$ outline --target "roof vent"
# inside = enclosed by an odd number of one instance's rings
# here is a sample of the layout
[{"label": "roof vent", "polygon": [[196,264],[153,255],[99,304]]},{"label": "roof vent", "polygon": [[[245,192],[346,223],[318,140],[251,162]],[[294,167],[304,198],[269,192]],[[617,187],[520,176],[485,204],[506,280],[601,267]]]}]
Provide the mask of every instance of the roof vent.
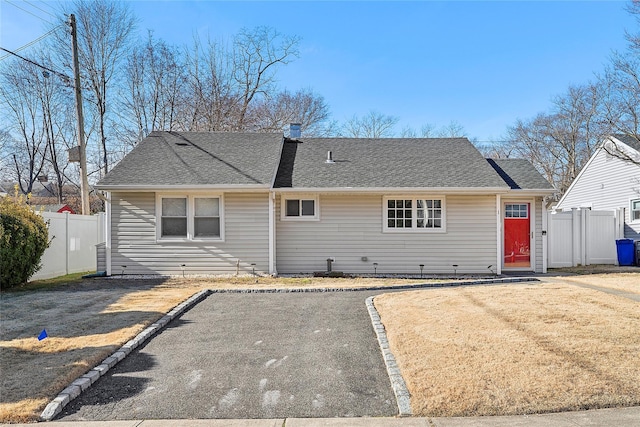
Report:
[{"label": "roof vent", "polygon": [[299,123],[290,123],[289,136],[290,138],[295,139],[300,138],[301,136],[301,124]]},{"label": "roof vent", "polygon": [[176,142],[175,145],[182,146],[188,146],[189,144],[185,142]]},{"label": "roof vent", "polygon": [[325,162],[326,163],[330,164],[334,164],[336,162],[333,160],[332,151],[328,151],[327,154],[327,158]]}]

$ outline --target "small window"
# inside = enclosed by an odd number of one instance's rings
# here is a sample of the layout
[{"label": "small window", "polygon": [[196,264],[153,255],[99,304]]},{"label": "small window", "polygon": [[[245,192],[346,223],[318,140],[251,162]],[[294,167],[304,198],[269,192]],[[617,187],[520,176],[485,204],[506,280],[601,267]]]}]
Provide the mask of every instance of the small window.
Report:
[{"label": "small window", "polygon": [[384,210],[385,216],[385,231],[444,231],[444,199],[408,198],[385,198],[385,206]]},{"label": "small window", "polygon": [[194,234],[195,238],[216,238],[220,237],[220,223],[219,202],[219,198],[195,198],[194,227]]},{"label": "small window", "polygon": [[505,204],[505,218],[528,218],[528,204]]},{"label": "small window", "polygon": [[313,198],[298,198],[294,199],[283,199],[283,219],[313,220],[318,219],[317,204],[317,199]]},{"label": "small window", "polygon": [[187,198],[163,198],[162,201],[161,226],[161,237],[187,237]]},{"label": "small window", "polygon": [[640,199],[635,199],[637,200],[631,200],[631,208],[630,217],[631,221],[640,221]]}]

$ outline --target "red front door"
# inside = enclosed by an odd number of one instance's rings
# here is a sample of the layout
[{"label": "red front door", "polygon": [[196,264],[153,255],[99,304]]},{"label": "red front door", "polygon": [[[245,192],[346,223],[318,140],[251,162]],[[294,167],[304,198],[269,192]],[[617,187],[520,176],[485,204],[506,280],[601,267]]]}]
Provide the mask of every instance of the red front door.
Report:
[{"label": "red front door", "polygon": [[506,203],[504,207],[504,268],[531,268],[530,249],[530,203]]}]

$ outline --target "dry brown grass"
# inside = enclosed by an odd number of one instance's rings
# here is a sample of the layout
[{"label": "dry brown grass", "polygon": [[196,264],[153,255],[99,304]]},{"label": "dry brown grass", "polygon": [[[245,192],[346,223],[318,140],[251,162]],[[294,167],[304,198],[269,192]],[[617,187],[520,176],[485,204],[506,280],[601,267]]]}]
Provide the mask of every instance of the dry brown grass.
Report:
[{"label": "dry brown grass", "polygon": [[[59,286],[52,291],[17,293],[3,293],[1,304],[2,327],[0,331],[0,374],[1,378],[0,422],[24,422],[35,421],[48,402],[60,391],[76,378],[86,372],[173,307],[197,291],[199,287],[183,286],[174,287],[158,281],[149,282],[141,281],[121,287],[119,281],[106,281],[98,282],[86,281],[69,287]],[[50,337],[38,342],[36,337],[45,327]]]},{"label": "dry brown grass", "polygon": [[387,331],[392,351],[397,359],[411,394],[411,403],[415,416],[464,416],[522,414],[634,405],[640,405],[640,304],[624,298],[566,284],[547,284],[484,286],[427,290],[387,294],[376,297],[375,303]]},{"label": "dry brown grass", "polygon": [[567,281],[613,289],[625,292],[636,293],[640,294],[640,273],[613,273],[609,274],[598,274],[586,276],[577,276],[563,277],[562,279]]},{"label": "dry brown grass", "polygon": [[[426,280],[349,278],[282,278],[260,277],[212,278],[170,278],[143,280],[129,280],[120,278],[81,280],[75,277],[65,284],[55,280],[30,284],[16,292],[2,292],[0,302],[0,422],[27,422],[36,420],[48,402],[71,382],[95,366],[119,347],[182,301],[202,289],[255,289],[279,287],[292,288],[390,286],[395,284],[424,283]],[[50,337],[40,342],[36,337],[45,327]]]}]

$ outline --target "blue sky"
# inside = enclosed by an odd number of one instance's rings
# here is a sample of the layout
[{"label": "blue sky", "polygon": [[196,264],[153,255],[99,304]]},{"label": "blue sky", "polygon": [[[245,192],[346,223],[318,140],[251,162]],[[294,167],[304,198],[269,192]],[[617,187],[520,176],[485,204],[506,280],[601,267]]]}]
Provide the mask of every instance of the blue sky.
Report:
[{"label": "blue sky", "polygon": [[[564,92],[569,85],[586,83],[602,70],[612,51],[625,49],[624,30],[635,30],[635,21],[625,10],[625,1],[451,1],[447,2],[425,1],[335,1],[234,2],[206,1],[129,1],[138,18],[141,37],[151,28],[156,36],[174,45],[190,44],[195,34],[228,39],[242,28],[268,25],[282,33],[301,36],[300,58],[279,72],[279,86],[291,90],[308,88],[325,97],[335,120],[343,121],[354,115],[363,116],[371,110],[398,117],[398,131],[407,125],[416,129],[427,123],[440,127],[454,120],[464,126],[469,136],[480,141],[499,139],[518,118],[527,119],[549,108],[551,97]],[[0,0],[0,46],[14,50],[42,35],[53,3],[36,0]]]}]

